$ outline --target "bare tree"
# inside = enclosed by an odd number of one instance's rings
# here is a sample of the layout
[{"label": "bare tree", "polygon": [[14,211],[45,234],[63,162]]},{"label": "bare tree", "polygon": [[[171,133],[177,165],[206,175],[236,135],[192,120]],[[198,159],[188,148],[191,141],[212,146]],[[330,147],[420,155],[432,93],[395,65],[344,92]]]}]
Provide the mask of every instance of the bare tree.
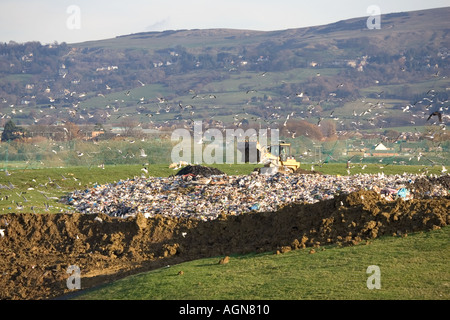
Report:
[{"label": "bare tree", "polygon": [[138,122],[129,118],[126,118],[121,121],[119,125],[122,131],[122,136],[132,137],[136,137],[139,133],[138,126]]}]

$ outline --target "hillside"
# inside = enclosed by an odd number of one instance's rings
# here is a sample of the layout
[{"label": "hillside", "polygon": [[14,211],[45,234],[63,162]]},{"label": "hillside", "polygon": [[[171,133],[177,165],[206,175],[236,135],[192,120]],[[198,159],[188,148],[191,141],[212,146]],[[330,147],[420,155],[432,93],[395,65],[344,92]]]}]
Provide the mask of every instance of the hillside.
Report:
[{"label": "hillside", "polygon": [[[427,125],[428,115],[434,110],[448,111],[449,65],[449,26],[450,7],[435,9],[382,15],[380,30],[369,30],[366,26],[367,17],[356,18],[321,26],[265,32],[250,30],[215,29],[201,30],[179,30],[138,33],[104,40],[72,44],[9,43],[0,45],[0,111],[3,123],[10,119],[21,125],[50,125],[62,120],[82,125],[123,126],[124,121],[145,127],[176,125],[186,125],[197,119],[214,119],[223,124],[282,123],[288,114],[296,114],[291,119],[304,120],[317,125],[318,119],[327,119],[333,110],[337,130],[347,130]],[[368,109],[380,109],[377,113],[366,113]],[[368,116],[356,120],[355,114]]]}]

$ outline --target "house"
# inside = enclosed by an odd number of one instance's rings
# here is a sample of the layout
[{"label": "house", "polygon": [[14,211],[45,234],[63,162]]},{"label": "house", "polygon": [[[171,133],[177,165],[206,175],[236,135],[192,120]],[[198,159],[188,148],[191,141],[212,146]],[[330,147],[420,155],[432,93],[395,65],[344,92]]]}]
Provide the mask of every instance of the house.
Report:
[{"label": "house", "polygon": [[394,148],[387,148],[384,144],[380,143],[378,144],[372,148],[371,152],[371,156],[376,157],[386,157],[399,156],[399,154],[392,149]]},{"label": "house", "polygon": [[378,150],[376,151],[381,150],[386,151],[389,149],[381,143],[379,143],[379,144],[375,146],[374,150]]},{"label": "house", "polygon": [[117,70],[118,68],[118,66],[109,66],[105,67],[102,67],[96,68],[97,73],[99,71],[106,71]]}]

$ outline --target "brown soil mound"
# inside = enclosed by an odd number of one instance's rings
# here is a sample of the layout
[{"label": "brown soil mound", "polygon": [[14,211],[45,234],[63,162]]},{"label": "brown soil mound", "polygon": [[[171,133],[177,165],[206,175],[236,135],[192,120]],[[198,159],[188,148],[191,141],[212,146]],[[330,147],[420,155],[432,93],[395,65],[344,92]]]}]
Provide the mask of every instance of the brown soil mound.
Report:
[{"label": "brown soil mound", "polygon": [[308,170],[300,168],[299,168],[294,172],[297,174],[317,174],[321,175],[323,173],[313,170]]},{"label": "brown soil mound", "polygon": [[70,292],[67,288],[68,270],[69,265],[77,265],[81,271],[81,288],[85,289],[135,273],[200,258],[241,253],[274,251],[285,252],[290,250],[336,243],[351,245],[383,235],[401,235],[411,232],[439,228],[450,223],[450,198],[387,202],[381,199],[377,193],[369,191],[361,191],[315,204],[294,204],[286,206],[277,212],[243,214],[238,216],[222,216],[215,220],[207,222],[189,219],[157,217],[147,219],[142,216],[124,218],[114,218],[104,215],[62,214],[41,214],[21,213],[0,215],[0,226],[4,235],[0,237],[0,299],[42,299],[58,297]]},{"label": "brown soil mound", "polygon": [[197,176],[209,177],[213,175],[224,175],[224,173],[220,170],[216,168],[211,167],[207,167],[199,165],[189,165],[179,170],[176,175],[178,176],[181,175],[191,174],[195,176],[199,175]]}]

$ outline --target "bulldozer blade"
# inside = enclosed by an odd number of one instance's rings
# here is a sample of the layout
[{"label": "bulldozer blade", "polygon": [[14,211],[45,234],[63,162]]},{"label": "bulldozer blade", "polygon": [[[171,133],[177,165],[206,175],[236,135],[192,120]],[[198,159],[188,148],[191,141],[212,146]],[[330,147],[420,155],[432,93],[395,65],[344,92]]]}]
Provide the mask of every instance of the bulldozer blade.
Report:
[{"label": "bulldozer blade", "polygon": [[260,168],[260,174],[267,175],[273,175],[277,173],[278,173],[278,167],[264,167]]}]

